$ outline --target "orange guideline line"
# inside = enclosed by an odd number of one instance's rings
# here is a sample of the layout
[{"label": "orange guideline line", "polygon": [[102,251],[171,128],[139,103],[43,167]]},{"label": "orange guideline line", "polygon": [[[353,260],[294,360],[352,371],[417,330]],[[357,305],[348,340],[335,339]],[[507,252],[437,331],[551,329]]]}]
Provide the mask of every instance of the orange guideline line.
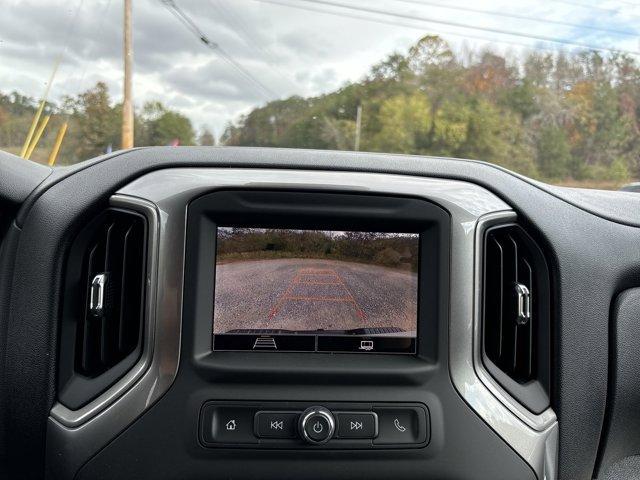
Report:
[{"label": "orange guideline line", "polygon": [[290,296],[285,299],[291,301],[324,301],[347,302],[353,302],[353,299],[350,297],[333,297],[311,296]]},{"label": "orange guideline line", "polygon": [[[268,318],[273,320],[286,301],[319,301],[342,302],[353,303],[357,315],[366,322],[367,317],[364,311],[359,305],[351,291],[342,277],[335,269],[322,269],[306,268],[304,269],[299,269],[285,290],[271,310]],[[309,296],[297,296],[291,295],[296,284],[315,285],[341,285],[348,295],[343,297]],[[336,278],[337,282],[307,282],[301,281],[302,277],[308,275],[319,275],[332,276]]]},{"label": "orange guideline line", "polygon": [[324,274],[329,275],[331,274],[336,275],[336,273],[334,269],[323,269],[311,268],[308,268],[304,269],[299,269],[297,273],[305,275],[307,274],[312,275],[322,275]]}]

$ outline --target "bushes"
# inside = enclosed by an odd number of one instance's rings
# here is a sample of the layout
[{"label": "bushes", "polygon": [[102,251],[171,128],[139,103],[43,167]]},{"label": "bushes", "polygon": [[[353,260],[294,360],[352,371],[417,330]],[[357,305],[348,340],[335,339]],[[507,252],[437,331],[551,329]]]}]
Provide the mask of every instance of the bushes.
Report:
[{"label": "bushes", "polygon": [[418,241],[416,235],[391,234],[366,232],[336,232],[272,229],[228,228],[222,226],[218,231],[218,244],[217,248],[218,260],[224,262],[244,260],[288,258],[312,258],[351,261],[374,264],[395,268],[417,271],[418,265]]}]

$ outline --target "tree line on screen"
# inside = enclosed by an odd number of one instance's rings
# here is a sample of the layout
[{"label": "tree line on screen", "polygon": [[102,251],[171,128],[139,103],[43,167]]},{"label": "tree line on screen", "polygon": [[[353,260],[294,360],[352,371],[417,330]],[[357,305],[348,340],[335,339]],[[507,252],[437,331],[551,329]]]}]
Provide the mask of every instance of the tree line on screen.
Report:
[{"label": "tree line on screen", "polygon": [[217,261],[223,263],[244,260],[288,258],[308,258],[350,261],[373,264],[417,272],[419,243],[416,236],[365,232],[346,232],[341,235],[332,235],[323,231],[286,230],[278,229],[257,230],[246,228],[220,228],[218,232]]},{"label": "tree line on screen", "polygon": [[594,51],[549,53],[533,51],[524,56],[509,58],[488,50],[458,54],[439,36],[425,36],[404,54],[394,53],[372,67],[366,78],[328,94],[311,98],[292,97],[255,109],[227,128],[223,137],[224,144],[353,150],[355,139],[357,106],[362,105],[360,149],[366,151],[458,157],[488,161],[539,179],[561,182],[573,179],[587,183],[592,180],[624,183],[640,176],[640,67],[636,59],[622,54],[602,54]]},{"label": "tree line on screen", "polygon": [[[113,103],[106,84],[99,82],[95,86],[76,96],[64,98],[60,104],[47,102],[43,115],[52,114],[51,118],[32,160],[46,161],[53,145],[59,128],[64,121],[69,121],[69,126],[59,156],[60,164],[71,164],[97,156],[111,150],[119,150],[121,143],[121,129],[122,105]],[[191,122],[186,116],[156,101],[147,103],[134,115],[135,146],[164,145],[174,144],[187,145],[213,145],[215,141],[213,134],[205,128],[197,135]],[[7,94],[0,93],[0,148],[16,154],[20,151],[39,103],[33,98],[22,95],[15,91]]]}]

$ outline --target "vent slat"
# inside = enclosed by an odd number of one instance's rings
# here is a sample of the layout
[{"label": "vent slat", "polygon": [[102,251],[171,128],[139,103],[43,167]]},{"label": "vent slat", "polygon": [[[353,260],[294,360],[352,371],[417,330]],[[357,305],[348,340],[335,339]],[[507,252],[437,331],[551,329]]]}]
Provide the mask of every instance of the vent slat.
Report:
[{"label": "vent slat", "polygon": [[104,244],[98,240],[90,249],[87,268],[88,272],[85,278],[86,291],[85,312],[85,321],[81,326],[81,331],[80,336],[82,344],[81,356],[80,360],[83,370],[90,371],[98,366],[100,359],[100,344],[99,323],[98,319],[94,318],[89,311],[89,300],[92,280],[97,273],[101,271],[104,261]]},{"label": "vent slat", "polygon": [[[527,325],[521,327],[525,330],[526,336],[526,343],[523,347],[523,350],[529,353],[524,359],[523,370],[524,368],[524,375],[529,377],[533,375],[533,350],[534,352],[533,337],[534,331],[533,326],[536,319],[534,315],[532,315]],[[522,262],[520,272],[521,270],[521,275],[519,281],[527,287],[530,293],[530,297],[533,301],[535,294],[533,286],[533,269],[526,257],[521,257]]]},{"label": "vent slat", "polygon": [[[143,317],[146,239],[146,224],[144,218],[139,215],[118,210],[108,210],[101,224],[97,226],[86,255],[84,280],[86,287],[83,319],[78,325],[78,350],[76,354],[76,363],[78,371],[86,376],[95,377],[110,369],[140,346]],[[92,303],[99,295],[92,291],[92,283],[98,274],[103,280],[103,286],[98,287],[103,301],[103,308],[97,308]]]},{"label": "vent slat", "polygon": [[[126,276],[127,270],[126,265],[129,258],[128,251],[130,247],[132,227],[130,226],[125,233],[123,239],[124,240],[123,247],[121,274],[121,304],[124,305],[125,303],[124,299],[125,293],[129,287]],[[126,317],[124,308],[121,308],[119,316],[119,326],[118,345],[118,349],[121,353],[126,350],[125,339],[125,325]]]}]

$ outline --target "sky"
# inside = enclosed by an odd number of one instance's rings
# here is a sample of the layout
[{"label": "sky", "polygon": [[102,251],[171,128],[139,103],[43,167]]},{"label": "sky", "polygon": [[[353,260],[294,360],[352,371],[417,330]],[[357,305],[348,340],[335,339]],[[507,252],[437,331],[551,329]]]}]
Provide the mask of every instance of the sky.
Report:
[{"label": "sky", "polygon": [[[287,98],[292,95],[308,96],[324,94],[363,78],[374,64],[395,52],[403,53],[425,34],[440,34],[458,51],[478,51],[487,47],[515,57],[530,49],[576,49],[580,44],[640,53],[637,25],[640,20],[640,0],[556,0],[552,1],[446,0],[173,0],[211,41],[216,43],[231,62],[205,46],[158,0],[133,0],[134,56],[134,105],[138,111],[146,101],[158,100],[189,117],[198,132],[207,127],[218,137],[228,123],[271,100]],[[62,59],[51,88],[50,100],[59,101],[64,95],[76,95],[103,80],[109,87],[114,102],[122,99],[122,0],[3,0],[3,12],[0,16],[0,93],[15,91],[40,99],[59,55]]]}]

